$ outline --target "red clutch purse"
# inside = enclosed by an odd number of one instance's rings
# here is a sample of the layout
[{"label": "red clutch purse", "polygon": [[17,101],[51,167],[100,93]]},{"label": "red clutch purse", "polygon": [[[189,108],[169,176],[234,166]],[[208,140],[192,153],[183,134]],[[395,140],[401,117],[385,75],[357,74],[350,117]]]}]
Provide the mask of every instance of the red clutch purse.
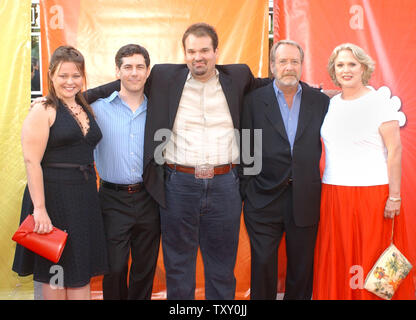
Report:
[{"label": "red clutch purse", "polygon": [[35,225],[33,216],[30,213],[20,226],[13,236],[12,239],[24,247],[45,258],[57,264],[60,258],[66,243],[68,234],[65,232],[55,227],[53,229],[50,233],[44,234],[40,234],[33,232],[34,227]]}]

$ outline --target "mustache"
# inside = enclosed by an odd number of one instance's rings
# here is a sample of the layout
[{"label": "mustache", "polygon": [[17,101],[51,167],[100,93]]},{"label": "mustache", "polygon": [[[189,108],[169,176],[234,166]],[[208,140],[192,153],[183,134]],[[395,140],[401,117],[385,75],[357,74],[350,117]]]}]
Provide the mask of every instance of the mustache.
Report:
[{"label": "mustache", "polygon": [[192,61],[192,64],[201,63],[205,63],[206,65],[207,61],[204,59],[198,59],[200,60],[196,60]]},{"label": "mustache", "polygon": [[297,77],[297,74],[295,73],[289,72],[291,73],[286,73],[282,75],[282,77],[287,76],[293,76]]}]

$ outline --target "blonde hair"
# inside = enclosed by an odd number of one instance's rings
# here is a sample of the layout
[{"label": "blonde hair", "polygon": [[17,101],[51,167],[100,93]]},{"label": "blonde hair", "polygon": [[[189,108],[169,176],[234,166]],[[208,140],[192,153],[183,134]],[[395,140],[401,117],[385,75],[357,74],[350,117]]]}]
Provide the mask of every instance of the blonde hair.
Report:
[{"label": "blonde hair", "polygon": [[356,60],[364,67],[364,71],[362,77],[362,81],[363,85],[367,85],[375,68],[375,62],[363,49],[358,46],[354,44],[349,43],[345,43],[336,47],[333,51],[329,59],[327,67],[328,72],[332,80],[336,86],[341,87],[340,83],[337,81],[335,71],[335,61],[339,53],[344,50],[348,50],[351,51]]}]

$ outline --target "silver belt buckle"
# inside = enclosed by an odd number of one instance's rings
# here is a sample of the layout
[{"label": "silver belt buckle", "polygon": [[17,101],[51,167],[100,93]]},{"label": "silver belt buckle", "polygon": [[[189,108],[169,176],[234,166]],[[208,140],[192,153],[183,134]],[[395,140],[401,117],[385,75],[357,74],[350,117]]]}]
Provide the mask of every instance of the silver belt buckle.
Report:
[{"label": "silver belt buckle", "polygon": [[209,164],[203,164],[201,165],[197,165],[195,168],[195,178],[200,179],[212,179],[214,176],[214,166]]}]

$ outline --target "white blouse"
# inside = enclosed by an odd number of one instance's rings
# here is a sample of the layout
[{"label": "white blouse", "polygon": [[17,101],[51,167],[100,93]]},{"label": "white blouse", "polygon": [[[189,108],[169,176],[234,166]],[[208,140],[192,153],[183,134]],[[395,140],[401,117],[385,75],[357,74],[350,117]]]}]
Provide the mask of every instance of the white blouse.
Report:
[{"label": "white blouse", "polygon": [[388,184],[387,157],[387,150],[378,129],[382,123],[394,120],[401,120],[401,114],[391,105],[390,98],[373,90],[359,98],[352,100],[343,100],[340,93],[331,99],[328,111],[321,129],[321,134],[325,148],[325,169],[322,182],[327,184],[349,186],[367,186]]}]

